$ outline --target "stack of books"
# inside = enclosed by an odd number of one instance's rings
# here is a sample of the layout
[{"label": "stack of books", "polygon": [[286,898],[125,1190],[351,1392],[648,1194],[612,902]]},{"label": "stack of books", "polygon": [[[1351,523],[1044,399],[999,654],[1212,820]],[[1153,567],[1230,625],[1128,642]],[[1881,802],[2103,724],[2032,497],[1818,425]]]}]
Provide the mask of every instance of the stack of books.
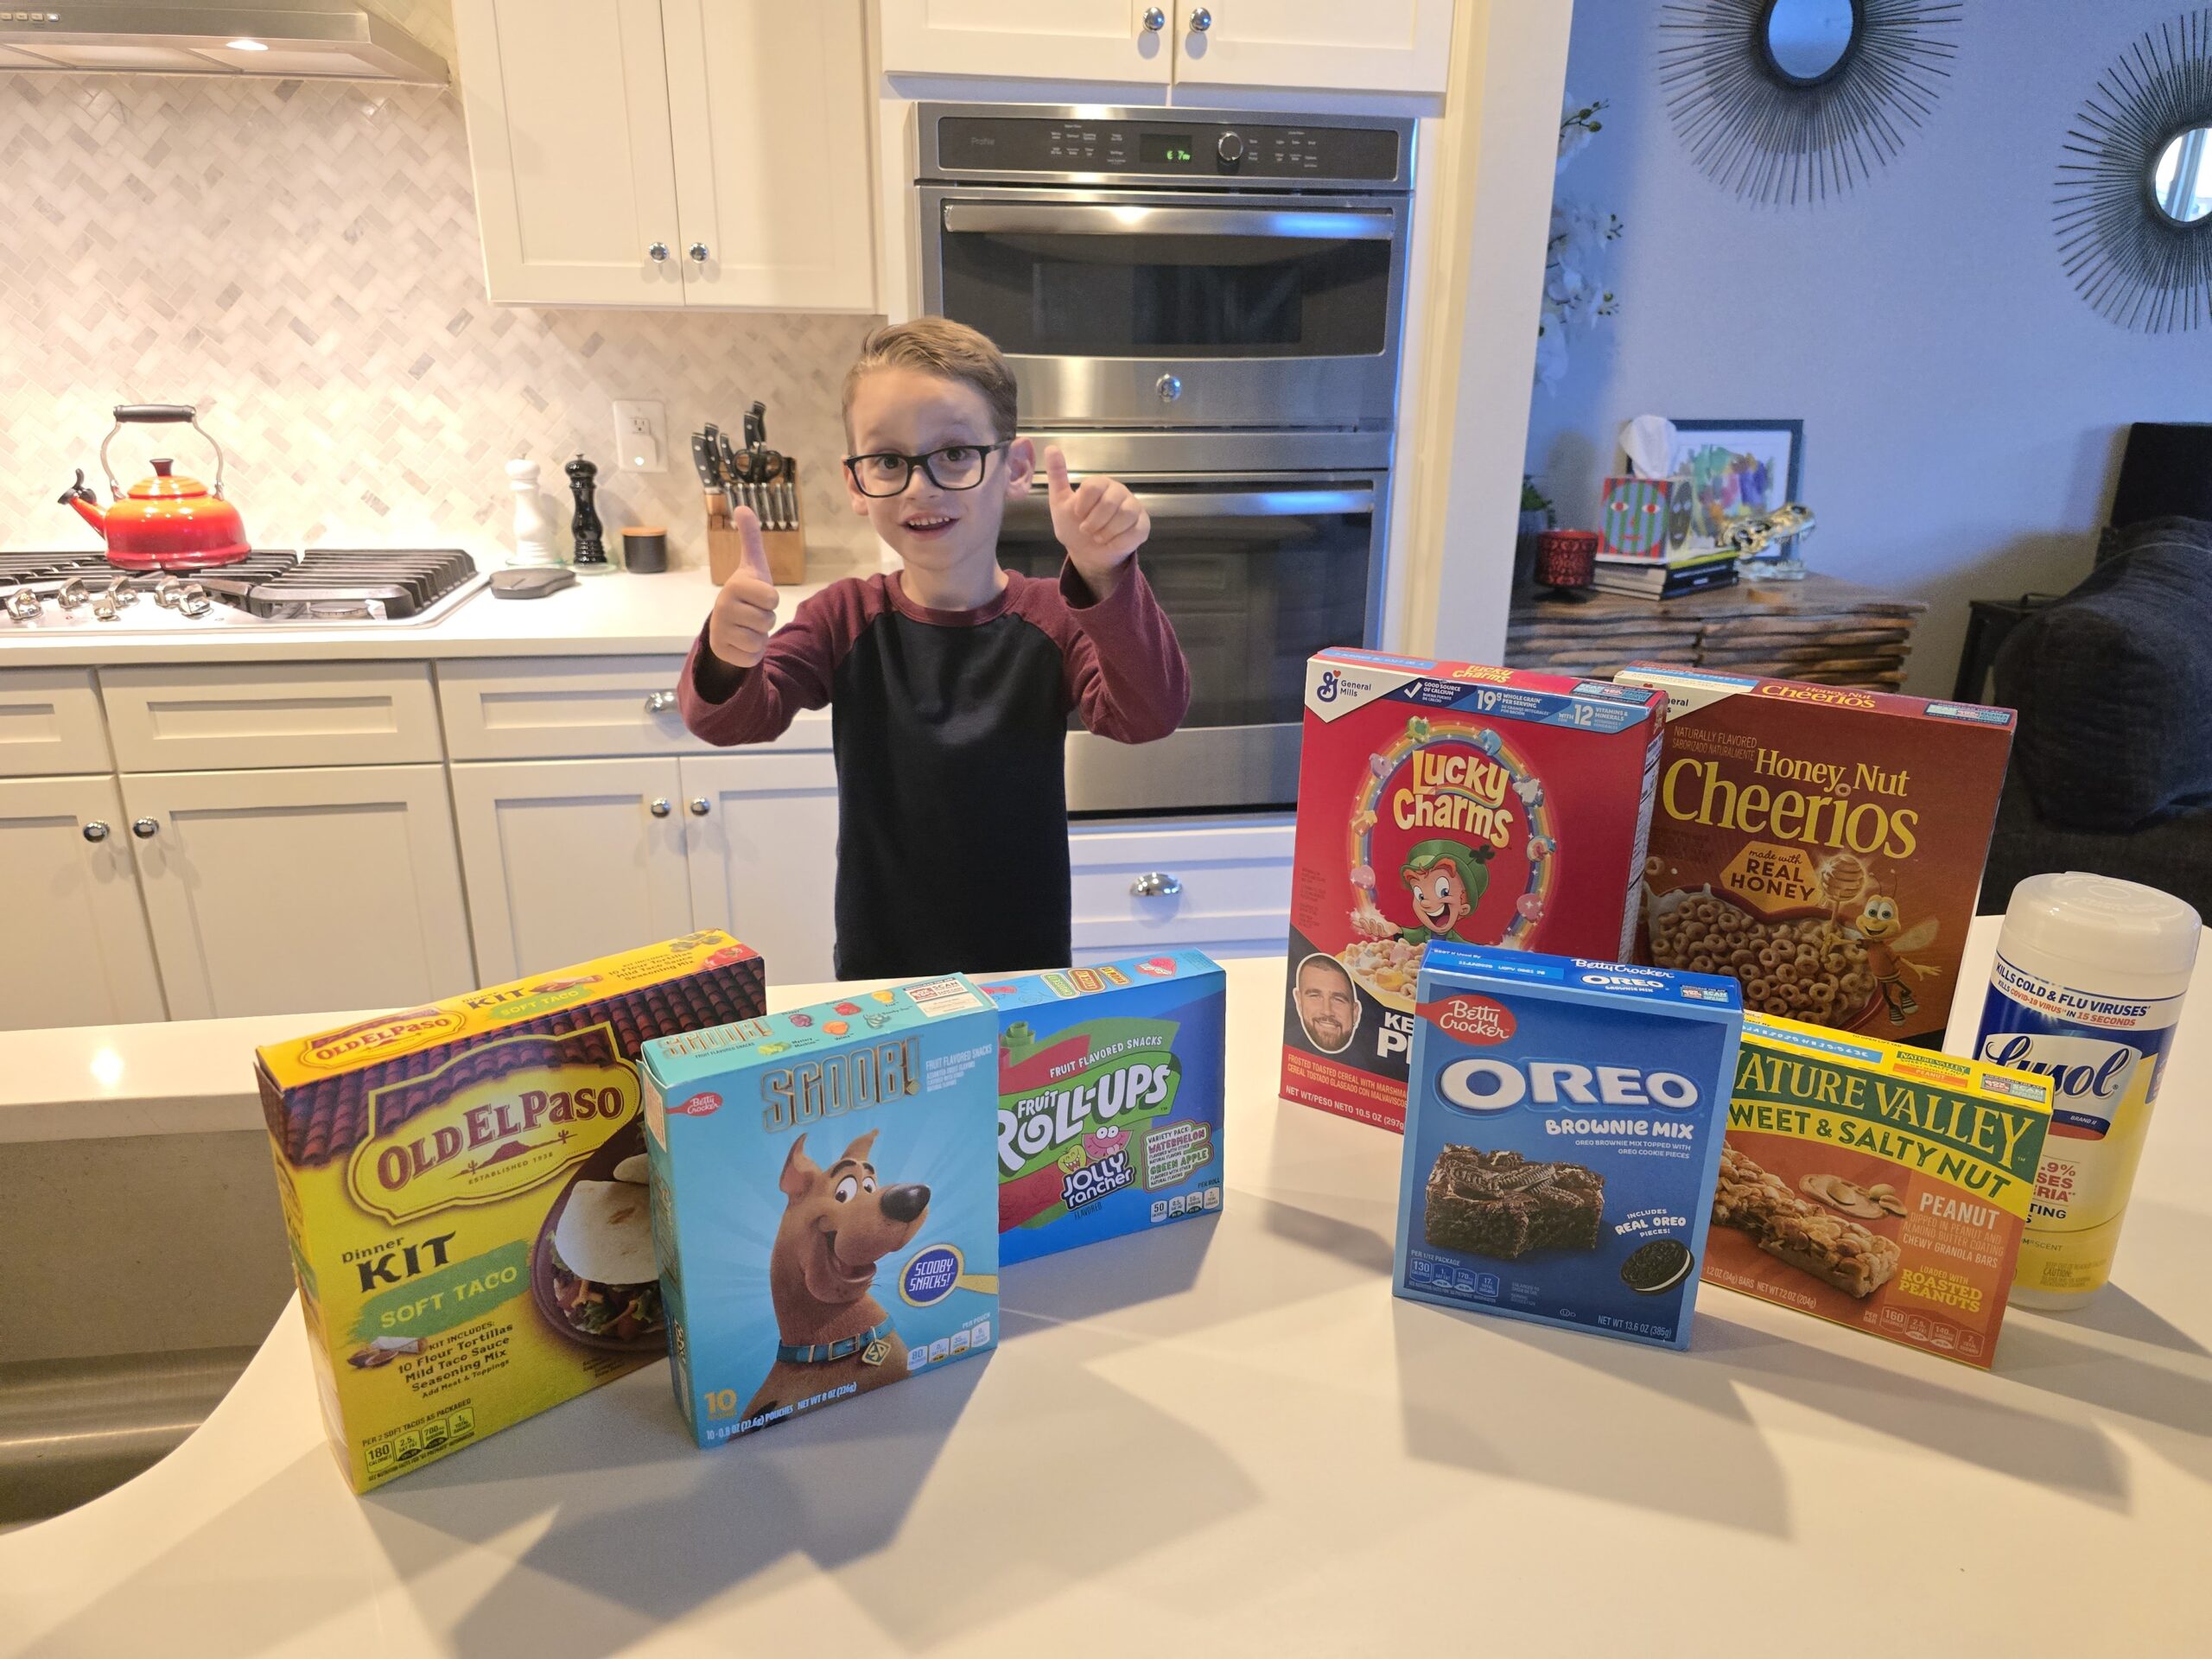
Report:
[{"label": "stack of books", "polygon": [[1738,576],[1737,556],[1732,550],[1710,548],[1683,550],[1661,560],[1599,553],[1593,585],[1600,592],[1651,600],[1666,600],[1734,585]]}]

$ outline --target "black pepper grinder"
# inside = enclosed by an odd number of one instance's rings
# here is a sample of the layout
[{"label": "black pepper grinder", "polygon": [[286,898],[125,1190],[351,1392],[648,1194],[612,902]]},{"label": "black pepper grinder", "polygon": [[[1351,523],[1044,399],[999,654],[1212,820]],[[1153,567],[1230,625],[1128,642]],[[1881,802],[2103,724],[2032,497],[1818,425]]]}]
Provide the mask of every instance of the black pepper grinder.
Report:
[{"label": "black pepper grinder", "polygon": [[603,572],[610,568],[604,544],[604,530],[594,502],[597,467],[580,453],[564,468],[576,503],[571,525],[574,542],[573,565],[584,573]]}]

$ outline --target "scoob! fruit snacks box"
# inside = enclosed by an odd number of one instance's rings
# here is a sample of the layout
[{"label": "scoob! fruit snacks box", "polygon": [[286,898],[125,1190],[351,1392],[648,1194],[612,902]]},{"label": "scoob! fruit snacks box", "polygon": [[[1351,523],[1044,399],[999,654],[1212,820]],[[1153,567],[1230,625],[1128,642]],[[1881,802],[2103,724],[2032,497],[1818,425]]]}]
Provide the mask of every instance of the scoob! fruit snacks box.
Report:
[{"label": "scoob! fruit snacks box", "polygon": [[1939,1040],[1945,1029],[2005,772],[2014,718],[2011,710],[1831,686],[1634,664],[1617,677],[1621,683],[1667,694],[1667,718],[1637,956],[1659,965],[1727,974],[1743,985],[1747,1009],[1881,1037]]},{"label": "scoob! fruit snacks box", "polygon": [[1753,1014],[1746,1017],[1704,1272],[1707,1281],[1985,1369],[1991,1364],[2051,1115],[2049,1080],[2039,1075]]},{"label": "scoob! fruit snacks box", "polygon": [[326,1424],[354,1490],[365,1491],[663,1356],[668,1335],[652,1246],[638,1054],[646,1040],[760,1014],[765,969],[760,956],[720,931],[706,931],[259,1050],[258,1080]]},{"label": "scoob! fruit snacks box", "polygon": [[997,1151],[1001,1261],[1011,1263],[1218,1210],[1222,1198],[1226,981],[1220,967],[1201,953],[1180,950],[985,983],[999,1010]]},{"label": "scoob! fruit snacks box", "polygon": [[955,975],[648,1044],[646,1117],[652,1173],[652,1226],[671,1326],[671,1382],[697,1443],[709,1446],[991,1347],[998,1292],[997,1193],[993,1151],[997,1012],[978,987]]},{"label": "scoob! fruit snacks box", "polygon": [[1656,693],[1510,669],[1331,650],[1309,661],[1297,816],[1281,1091],[1283,1097],[1395,1129],[1402,1126],[1414,1017],[1414,990],[1424,946],[1436,940],[1612,960],[1627,955],[1643,863],[1664,698]]},{"label": "scoob! fruit snacks box", "polygon": [[1738,988],[1726,978],[1440,944],[1430,948],[1421,976],[1393,1286],[1399,1296],[1680,1348],[1688,1346],[1742,1021]]}]

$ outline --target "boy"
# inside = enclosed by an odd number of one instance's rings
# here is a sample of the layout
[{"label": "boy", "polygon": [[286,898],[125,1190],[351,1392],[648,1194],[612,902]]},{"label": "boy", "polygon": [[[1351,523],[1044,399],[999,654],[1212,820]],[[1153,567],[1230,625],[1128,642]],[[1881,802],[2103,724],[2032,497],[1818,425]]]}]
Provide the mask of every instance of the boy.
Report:
[{"label": "boy", "polygon": [[1068,557],[1056,582],[1001,570],[996,547],[1005,504],[1030,492],[1037,461],[1031,441],[1015,436],[1016,389],[1009,366],[985,336],[944,318],[927,317],[874,331],[844,381],[848,499],[903,562],[899,573],[840,580],[801,604],[790,625],[773,632],[776,601],[753,514],[737,510],[747,562],[721,590],[679,681],[680,708],[692,733],[720,746],[767,741],[785,731],[798,710],[830,705],[840,798],[835,963],[840,978],[910,977],[957,969],[998,972],[1067,966],[1071,957],[1071,891],[1064,767],[1066,720],[1071,709],[1091,732],[1132,744],[1166,736],[1188,709],[1188,671],[1173,630],[1133,557],[1150,531],[1148,515],[1124,486],[1101,477],[1072,486],[1058,446],[1046,449],[1052,524]]}]

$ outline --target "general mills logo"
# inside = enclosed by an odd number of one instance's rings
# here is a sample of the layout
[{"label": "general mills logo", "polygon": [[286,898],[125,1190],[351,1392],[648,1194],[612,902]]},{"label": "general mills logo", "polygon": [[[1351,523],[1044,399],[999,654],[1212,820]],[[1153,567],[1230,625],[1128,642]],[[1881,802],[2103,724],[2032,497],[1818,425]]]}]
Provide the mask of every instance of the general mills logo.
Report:
[{"label": "general mills logo", "polygon": [[1325,702],[1333,702],[1338,696],[1339,676],[1334,670],[1324,671],[1319,682],[1317,695],[1319,700]]},{"label": "general mills logo", "polygon": [[1338,670],[1331,669],[1323,671],[1315,691],[1316,699],[1325,703],[1336,702],[1339,697],[1357,697],[1363,696],[1371,690],[1371,683],[1351,678],[1343,675]]}]

